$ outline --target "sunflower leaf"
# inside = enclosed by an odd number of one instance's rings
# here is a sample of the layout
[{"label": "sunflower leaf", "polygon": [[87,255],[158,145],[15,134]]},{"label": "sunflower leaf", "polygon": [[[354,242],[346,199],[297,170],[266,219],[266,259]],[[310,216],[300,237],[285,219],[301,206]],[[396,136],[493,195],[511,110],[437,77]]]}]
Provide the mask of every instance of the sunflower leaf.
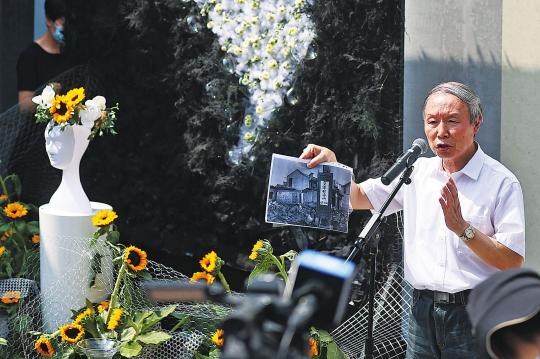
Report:
[{"label": "sunflower leaf", "polygon": [[36,234],[40,232],[39,226],[39,222],[37,221],[31,221],[27,223],[27,227],[30,232],[34,234]]},{"label": "sunflower leaf", "polygon": [[142,345],[136,341],[132,341],[124,343],[120,347],[120,353],[123,357],[130,358],[137,356],[141,351],[142,349]]},{"label": "sunflower leaf", "polygon": [[128,327],[122,331],[120,340],[123,342],[127,342],[132,341],[135,337],[136,333],[137,334],[135,329],[132,327]]},{"label": "sunflower leaf", "polygon": [[68,348],[64,350],[59,358],[60,359],[69,359],[75,352],[73,348],[72,347],[68,347]]},{"label": "sunflower leaf", "polygon": [[6,346],[8,342],[7,341],[6,339],[2,338],[0,338],[0,345],[2,345]]},{"label": "sunflower leaf", "polygon": [[221,350],[216,348],[216,349],[211,350],[209,353],[209,358],[212,359],[217,359],[219,358],[221,354]]},{"label": "sunflower leaf", "polygon": [[264,257],[262,261],[258,262],[257,264],[251,272],[248,278],[248,287],[258,275],[269,272],[272,267],[274,264],[272,260],[270,255],[268,255]]},{"label": "sunflower leaf", "polygon": [[141,334],[136,338],[141,342],[147,344],[159,344],[168,340],[172,337],[168,334],[164,332],[158,331],[152,331],[150,332],[142,334]]},{"label": "sunflower leaf", "polygon": [[5,223],[5,224],[0,225],[0,232],[4,232],[9,230],[10,229],[10,225],[9,223]]},{"label": "sunflower leaf", "polygon": [[109,242],[115,244],[119,242],[120,234],[118,231],[113,231],[115,230],[108,232],[106,237]]}]

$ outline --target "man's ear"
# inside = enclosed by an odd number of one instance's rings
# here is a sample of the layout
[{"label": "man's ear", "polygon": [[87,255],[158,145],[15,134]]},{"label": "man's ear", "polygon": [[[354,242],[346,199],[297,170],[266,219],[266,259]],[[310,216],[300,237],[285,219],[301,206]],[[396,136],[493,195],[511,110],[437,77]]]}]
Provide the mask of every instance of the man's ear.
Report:
[{"label": "man's ear", "polygon": [[475,122],[474,127],[474,134],[476,135],[478,132],[481,126],[483,121],[483,117],[480,115],[479,115]]}]

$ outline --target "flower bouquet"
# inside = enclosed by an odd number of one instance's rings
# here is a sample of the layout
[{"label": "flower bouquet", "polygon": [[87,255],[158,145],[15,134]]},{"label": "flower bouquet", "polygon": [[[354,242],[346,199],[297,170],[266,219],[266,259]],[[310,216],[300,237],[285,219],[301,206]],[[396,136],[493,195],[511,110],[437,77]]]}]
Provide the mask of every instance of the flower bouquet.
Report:
[{"label": "flower bouquet", "polygon": [[[170,334],[161,330],[158,325],[160,321],[175,311],[177,305],[172,305],[156,310],[137,309],[132,305],[134,282],[140,279],[146,279],[152,277],[147,269],[148,260],[146,252],[134,246],[124,246],[106,241],[115,255],[114,263],[118,266],[117,275],[113,291],[109,300],[96,304],[87,301],[86,306],[73,312],[72,320],[64,325],[60,326],[57,331],[51,334],[36,332],[30,333],[38,337],[33,346],[42,357],[56,357],[64,359],[75,358],[82,354],[101,358],[112,357],[117,351],[121,357],[131,358],[139,355],[145,345],[155,345],[165,342],[171,338]],[[101,224],[97,232],[110,237],[110,232],[117,232],[113,222],[117,217],[115,211],[105,210],[97,213],[91,221],[95,224]]]},{"label": "flower bouquet", "polygon": [[83,104],[83,100],[86,98],[85,89],[82,87],[72,89],[63,94],[60,93],[60,88],[59,84],[49,84],[44,89],[41,95],[33,97],[32,101],[37,104],[36,115],[35,113],[36,123],[51,123],[51,128],[58,125],[62,129],[69,125],[81,125],[91,130],[88,139],[92,139],[97,135],[101,136],[106,133],[116,134],[114,127],[116,119],[116,113],[119,109],[118,104],[109,108],[106,105],[106,99],[102,96],[96,96],[92,99],[86,100]]}]

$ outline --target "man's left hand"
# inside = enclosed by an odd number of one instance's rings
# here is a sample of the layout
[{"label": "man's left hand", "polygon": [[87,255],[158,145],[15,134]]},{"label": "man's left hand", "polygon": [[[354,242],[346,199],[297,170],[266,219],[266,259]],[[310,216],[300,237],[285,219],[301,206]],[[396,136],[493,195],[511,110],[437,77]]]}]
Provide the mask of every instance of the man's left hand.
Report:
[{"label": "man's left hand", "polygon": [[439,202],[443,211],[446,225],[449,229],[459,236],[463,235],[464,231],[468,227],[468,223],[463,218],[460,205],[457,187],[451,176],[441,191],[441,197],[439,197]]}]

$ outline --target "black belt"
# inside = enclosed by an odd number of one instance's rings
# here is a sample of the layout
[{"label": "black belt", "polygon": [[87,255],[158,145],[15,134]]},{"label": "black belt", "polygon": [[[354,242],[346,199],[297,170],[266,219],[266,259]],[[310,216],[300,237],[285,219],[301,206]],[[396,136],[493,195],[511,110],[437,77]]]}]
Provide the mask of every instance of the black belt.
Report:
[{"label": "black belt", "polygon": [[471,291],[470,289],[454,293],[441,292],[437,291],[427,290],[428,289],[420,290],[416,289],[414,290],[418,295],[427,297],[431,299],[436,303],[441,303],[456,304],[467,305],[469,295]]}]

